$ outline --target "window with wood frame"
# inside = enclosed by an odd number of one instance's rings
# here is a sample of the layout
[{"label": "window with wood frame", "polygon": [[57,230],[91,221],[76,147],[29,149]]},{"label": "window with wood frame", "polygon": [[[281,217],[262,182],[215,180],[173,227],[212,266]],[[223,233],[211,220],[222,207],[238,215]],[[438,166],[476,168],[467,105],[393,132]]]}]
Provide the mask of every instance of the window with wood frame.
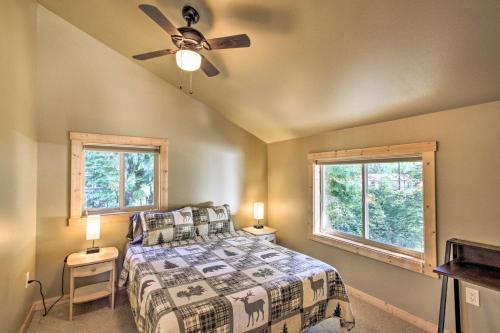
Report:
[{"label": "window with wood frame", "polygon": [[435,276],[432,270],[436,263],[435,177],[435,160],[436,142],[420,143],[308,154],[310,178],[311,216],[309,238],[324,243],[415,271]]},{"label": "window with wood frame", "polygon": [[70,223],[83,219],[89,214],[100,214],[104,220],[127,220],[131,212],[145,210],[167,209],[168,156],[168,140],[160,139],[107,135],[80,133],[70,133],[71,145],[71,210]]}]

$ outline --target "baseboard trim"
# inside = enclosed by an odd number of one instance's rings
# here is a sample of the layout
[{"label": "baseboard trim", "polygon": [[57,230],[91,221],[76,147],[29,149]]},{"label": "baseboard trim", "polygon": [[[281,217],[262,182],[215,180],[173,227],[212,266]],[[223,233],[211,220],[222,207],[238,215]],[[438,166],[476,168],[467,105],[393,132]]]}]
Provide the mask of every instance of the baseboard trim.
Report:
[{"label": "baseboard trim", "polygon": [[[427,332],[432,333],[436,333],[438,329],[437,325],[424,319],[399,308],[382,300],[350,286],[347,286],[348,292],[349,294],[362,300],[367,303],[372,305],[392,315],[417,327]],[[452,333],[451,331],[445,330],[446,333]]]},{"label": "baseboard trim", "polygon": [[35,307],[33,303],[28,313],[19,330],[19,333],[26,333],[28,330],[30,325],[35,311]]},{"label": "baseboard trim", "polygon": [[[42,300],[38,300],[33,303],[34,310],[36,311],[43,310],[43,304]],[[45,301],[47,309],[58,299],[59,299],[60,296],[55,296],[57,297],[53,297],[46,299],[45,300]],[[65,294],[59,301],[58,304],[64,304],[69,303],[69,294]]]},{"label": "baseboard trim", "polygon": [[[437,333],[437,325],[424,319],[399,308],[393,305],[353,287],[347,285],[348,292],[349,294],[362,300],[367,303],[380,309],[429,333]],[[33,317],[35,311],[43,310],[43,304],[41,300],[34,301],[18,333],[26,333]],[[47,309],[60,297],[59,296],[46,299],[46,303]],[[57,304],[65,304],[69,303],[69,294],[65,294]],[[123,292],[126,288],[118,288],[117,292]],[[451,331],[445,330],[446,333],[452,333]]]},{"label": "baseboard trim", "polygon": [[[19,330],[19,333],[27,333],[28,330],[33,318],[35,312],[40,311],[44,309],[42,300],[38,300],[33,302],[27,315],[22,325]],[[45,301],[47,309],[55,302],[61,297],[56,295],[56,297],[47,298]],[[69,294],[64,294],[62,298],[58,302],[59,305],[69,303]],[[126,287],[117,287],[117,294],[122,293],[126,291]]]},{"label": "baseboard trim", "polygon": [[[38,300],[33,303],[34,311],[43,310],[43,304],[42,300]],[[61,296],[55,296],[57,297],[52,297],[45,300],[46,305],[47,309]],[[65,304],[69,303],[69,294],[64,294],[64,296],[59,300],[58,304]],[[126,288],[124,287],[117,287],[116,290],[117,294],[122,292],[126,290]]]}]

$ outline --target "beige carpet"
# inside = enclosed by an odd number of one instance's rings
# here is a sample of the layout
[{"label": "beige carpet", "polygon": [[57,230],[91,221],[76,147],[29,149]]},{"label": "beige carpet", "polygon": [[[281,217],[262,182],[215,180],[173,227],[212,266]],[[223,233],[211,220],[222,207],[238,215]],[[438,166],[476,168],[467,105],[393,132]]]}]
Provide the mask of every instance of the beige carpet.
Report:
[{"label": "beige carpet", "polygon": [[[84,304],[75,305],[73,322],[68,321],[68,304],[55,305],[47,317],[42,317],[42,311],[37,311],[34,315],[28,333],[97,333],[101,332],[110,333],[122,332],[127,333],[137,333],[126,294],[122,292],[117,297],[115,310],[113,312],[108,306],[108,300],[104,299]],[[350,332],[355,333],[422,333],[425,332],[356,298],[351,297],[352,305],[356,321],[356,327]],[[338,320],[328,319],[310,330],[306,333],[325,333],[340,332]]]}]

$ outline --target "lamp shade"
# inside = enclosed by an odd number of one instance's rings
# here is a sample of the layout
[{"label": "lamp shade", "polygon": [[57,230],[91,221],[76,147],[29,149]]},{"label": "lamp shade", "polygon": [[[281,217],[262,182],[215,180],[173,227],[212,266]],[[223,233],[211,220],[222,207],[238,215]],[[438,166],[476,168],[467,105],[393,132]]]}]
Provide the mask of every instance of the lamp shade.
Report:
[{"label": "lamp shade", "polygon": [[264,203],[259,202],[255,202],[257,203],[254,203],[254,209],[253,211],[254,215],[254,219],[260,220],[264,219]]},{"label": "lamp shade", "polygon": [[197,52],[189,50],[180,50],[176,52],[176,62],[179,68],[180,67],[182,70],[187,71],[195,71],[199,69],[201,64],[201,56]]},{"label": "lamp shade", "polygon": [[87,215],[86,230],[86,240],[96,240],[100,238],[100,224],[101,220],[100,215],[89,215],[88,217]]}]

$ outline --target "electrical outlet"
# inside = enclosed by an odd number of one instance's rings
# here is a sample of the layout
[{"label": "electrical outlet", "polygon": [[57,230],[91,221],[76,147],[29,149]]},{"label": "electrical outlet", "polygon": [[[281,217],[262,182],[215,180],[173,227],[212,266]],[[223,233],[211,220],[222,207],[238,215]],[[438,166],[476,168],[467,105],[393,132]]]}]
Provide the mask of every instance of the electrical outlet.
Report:
[{"label": "electrical outlet", "polygon": [[28,282],[30,279],[30,273],[29,271],[27,272],[26,273],[25,288],[28,288],[29,283]]},{"label": "electrical outlet", "polygon": [[479,292],[478,290],[466,287],[465,294],[466,292],[466,303],[468,303],[472,305],[480,307],[479,306]]}]

